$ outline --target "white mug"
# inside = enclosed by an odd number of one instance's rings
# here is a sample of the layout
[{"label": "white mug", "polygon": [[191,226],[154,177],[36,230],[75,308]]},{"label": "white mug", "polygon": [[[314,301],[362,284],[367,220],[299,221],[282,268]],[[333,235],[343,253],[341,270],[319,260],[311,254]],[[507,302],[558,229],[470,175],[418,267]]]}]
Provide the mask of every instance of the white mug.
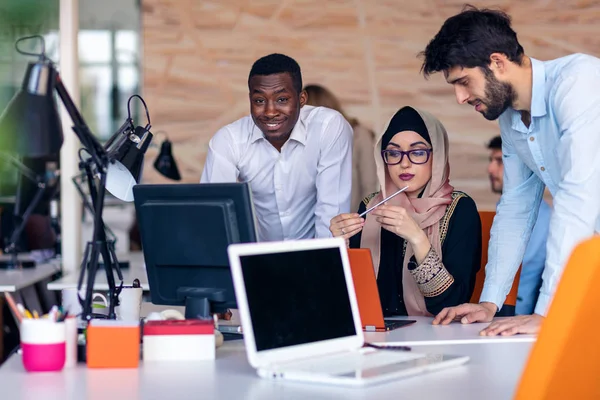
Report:
[{"label": "white mug", "polygon": [[117,319],[125,321],[138,322],[140,321],[141,308],[143,291],[142,287],[123,287],[119,295],[119,305],[116,310]]},{"label": "white mug", "polygon": [[[69,313],[69,315],[77,316],[82,313],[82,308],[78,298],[77,288],[68,288],[66,289],[62,289],[62,302],[61,304],[64,311]],[[92,297],[93,305],[94,303],[93,299],[100,298],[103,303],[95,302],[96,306],[97,307],[93,307],[93,312],[96,313],[104,314],[108,312],[108,302],[105,296],[100,293],[94,293]],[[79,293],[82,298],[86,297],[85,296],[85,289],[81,289]]]},{"label": "white mug", "polygon": [[[99,293],[94,293],[92,296],[92,312],[96,314],[106,315],[107,317],[109,310],[109,303],[107,299],[103,294]],[[101,301],[93,301],[97,298],[101,298]]]}]

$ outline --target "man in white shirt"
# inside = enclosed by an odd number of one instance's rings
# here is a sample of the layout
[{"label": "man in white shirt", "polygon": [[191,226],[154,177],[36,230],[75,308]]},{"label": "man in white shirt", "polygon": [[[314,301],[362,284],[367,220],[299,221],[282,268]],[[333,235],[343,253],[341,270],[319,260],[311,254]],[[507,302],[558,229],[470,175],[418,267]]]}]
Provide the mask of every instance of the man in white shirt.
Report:
[{"label": "man in white shirt", "polygon": [[252,67],[248,80],[251,115],[242,118],[220,129],[210,141],[208,153],[200,183],[229,182],[248,182],[251,188],[257,220],[258,241],[266,241],[330,237],[329,222],[336,215],[349,212],[350,202],[352,163],[352,128],[339,112],[327,108],[306,106],[307,94],[303,89],[300,67],[294,59],[281,54],[271,54],[256,61]]}]

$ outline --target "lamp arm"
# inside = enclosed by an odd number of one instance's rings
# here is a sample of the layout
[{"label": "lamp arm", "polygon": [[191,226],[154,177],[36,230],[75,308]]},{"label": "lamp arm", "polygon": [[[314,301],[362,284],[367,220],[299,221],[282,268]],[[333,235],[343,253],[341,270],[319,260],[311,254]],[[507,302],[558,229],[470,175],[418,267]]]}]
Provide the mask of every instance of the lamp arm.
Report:
[{"label": "lamp arm", "polygon": [[108,162],[106,152],[100,143],[91,132],[67,91],[58,72],[57,71],[55,88],[63,104],[73,123],[73,130],[90,155],[96,165],[101,169],[106,169]]},{"label": "lamp arm", "polygon": [[[82,185],[83,182],[79,182],[85,177],[85,174],[81,174],[71,178],[76,188],[82,199],[85,208],[89,211],[92,216],[95,215],[95,211],[93,207],[88,198],[83,190]],[[117,235],[113,232],[109,226],[105,225],[105,229],[106,231],[112,239],[112,241],[117,242]]]},{"label": "lamp arm", "polygon": [[[83,166],[87,176],[89,189],[94,211],[94,227],[93,240],[90,252],[90,261],[88,266],[85,257],[81,269],[78,290],[81,290],[81,284],[86,270],[88,271],[87,282],[85,290],[85,298],[79,300],[82,304],[82,314],[85,319],[89,321],[92,317],[92,299],[94,287],[94,283],[98,269],[98,264],[99,256],[102,255],[108,286],[109,308],[108,319],[116,319],[115,308],[118,304],[118,297],[123,285],[123,277],[119,267],[118,262],[113,256],[106,240],[106,233],[102,215],[104,204],[106,180],[107,176],[106,170],[100,173],[100,182],[97,188],[95,184],[90,163],[86,162]],[[113,265],[117,272],[118,276],[121,281],[119,289],[116,286],[113,270]]]},{"label": "lamp arm", "polygon": [[33,182],[38,182],[43,179],[36,174],[36,173],[17,158],[6,152],[0,152],[0,157],[5,159],[14,165],[18,169],[21,174],[25,176]]}]

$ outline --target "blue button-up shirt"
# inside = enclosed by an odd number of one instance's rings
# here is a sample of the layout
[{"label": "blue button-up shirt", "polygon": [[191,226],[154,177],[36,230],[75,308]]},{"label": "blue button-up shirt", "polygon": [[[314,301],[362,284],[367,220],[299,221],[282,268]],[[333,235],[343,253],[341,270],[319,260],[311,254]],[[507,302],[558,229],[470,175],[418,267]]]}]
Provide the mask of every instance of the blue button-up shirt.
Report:
[{"label": "blue button-up shirt", "polygon": [[530,239],[525,251],[523,259],[518,288],[517,300],[515,310],[515,314],[520,315],[529,315],[533,313],[538,299],[542,281],[542,275],[545,267],[547,238],[551,214],[551,209],[546,201],[541,201],[536,221],[531,234]]},{"label": "blue button-up shirt", "polygon": [[504,190],[491,231],[485,285],[479,301],[493,302],[500,308],[504,301],[521,262],[535,223],[545,184],[553,195],[553,207],[547,244],[547,254],[542,287],[534,312],[545,316],[564,267],[574,247],[583,240],[600,231],[600,59],[582,54],[576,54],[546,62],[531,59],[533,72],[531,111],[531,123],[528,127],[521,121],[521,113],[510,108],[501,115],[499,121],[503,145],[504,179]]}]

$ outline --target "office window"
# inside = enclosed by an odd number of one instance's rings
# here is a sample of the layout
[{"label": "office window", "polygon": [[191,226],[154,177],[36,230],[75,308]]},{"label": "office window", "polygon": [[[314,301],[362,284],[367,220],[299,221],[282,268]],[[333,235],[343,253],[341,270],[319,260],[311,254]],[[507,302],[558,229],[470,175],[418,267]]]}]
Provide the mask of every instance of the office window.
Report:
[{"label": "office window", "polygon": [[[127,100],[133,94],[137,93],[139,85],[138,40],[138,32],[131,30],[82,30],[79,35],[80,83],[82,114],[95,135],[102,141],[107,140],[124,121],[127,115]],[[138,107],[137,102],[132,105],[132,113],[137,116]]]}]

